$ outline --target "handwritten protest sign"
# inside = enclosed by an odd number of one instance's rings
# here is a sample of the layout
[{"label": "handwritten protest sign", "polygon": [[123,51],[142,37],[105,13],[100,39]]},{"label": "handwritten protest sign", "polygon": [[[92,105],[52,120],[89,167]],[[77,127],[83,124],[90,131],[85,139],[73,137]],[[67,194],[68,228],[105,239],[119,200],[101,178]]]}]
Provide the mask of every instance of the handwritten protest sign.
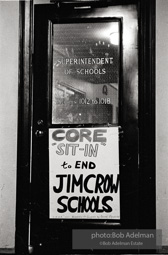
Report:
[{"label": "handwritten protest sign", "polygon": [[99,219],[120,219],[120,187],[119,164],[119,152],[118,131],[118,127],[102,127],[100,128],[49,128],[49,154],[50,202],[50,218],[76,218]]}]

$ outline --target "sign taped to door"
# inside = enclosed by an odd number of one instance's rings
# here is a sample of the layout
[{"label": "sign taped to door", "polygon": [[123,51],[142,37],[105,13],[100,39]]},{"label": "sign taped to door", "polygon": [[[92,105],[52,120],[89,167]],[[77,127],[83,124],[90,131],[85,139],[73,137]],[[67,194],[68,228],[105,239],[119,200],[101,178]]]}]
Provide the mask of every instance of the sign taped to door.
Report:
[{"label": "sign taped to door", "polygon": [[120,186],[119,163],[119,150],[118,127],[103,127],[99,128],[49,128],[49,182],[50,203],[49,201],[50,218],[68,218],[101,219],[120,219]]}]

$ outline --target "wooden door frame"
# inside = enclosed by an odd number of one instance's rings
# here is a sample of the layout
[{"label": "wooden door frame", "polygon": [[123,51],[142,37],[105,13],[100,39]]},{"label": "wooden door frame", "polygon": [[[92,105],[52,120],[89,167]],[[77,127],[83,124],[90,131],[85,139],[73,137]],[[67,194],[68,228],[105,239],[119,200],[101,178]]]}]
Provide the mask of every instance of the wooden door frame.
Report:
[{"label": "wooden door frame", "polygon": [[[155,11],[156,5],[155,0],[107,0],[117,5],[124,4],[138,4],[139,10],[139,60],[139,110],[140,108],[139,115],[140,120],[139,127],[139,156],[139,192],[139,213],[141,216],[139,223],[139,228],[143,228],[144,224],[149,229],[156,229],[156,205],[155,154],[155,20],[156,16]],[[30,162],[31,154],[31,130],[32,108],[32,76],[33,54],[33,0],[29,1],[20,1],[20,32],[19,55],[19,101],[18,124],[18,153],[17,176],[17,200],[16,223],[16,255],[31,253],[32,249],[29,245],[29,216],[31,212],[31,182],[30,184],[31,166]]]},{"label": "wooden door frame", "polygon": [[31,248],[28,246],[29,234],[29,212],[31,211],[30,196],[31,192],[30,177],[30,173],[31,165],[30,167],[31,149],[31,118],[32,120],[31,111],[31,105],[32,100],[31,96],[32,86],[32,72],[33,40],[33,0],[28,1],[20,1],[19,24],[19,86],[18,109],[18,143],[17,166],[17,189],[16,212],[16,235],[15,240],[16,254],[28,254]]}]

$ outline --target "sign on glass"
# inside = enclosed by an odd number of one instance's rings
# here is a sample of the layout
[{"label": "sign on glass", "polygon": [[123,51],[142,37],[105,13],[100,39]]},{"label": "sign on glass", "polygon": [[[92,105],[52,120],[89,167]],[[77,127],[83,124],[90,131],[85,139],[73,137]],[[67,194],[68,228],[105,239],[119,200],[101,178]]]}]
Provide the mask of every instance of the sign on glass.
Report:
[{"label": "sign on glass", "polygon": [[118,127],[101,127],[97,128],[49,128],[49,158],[50,200],[50,218],[61,218],[106,219],[120,219],[120,186],[119,163]]},{"label": "sign on glass", "polygon": [[108,123],[115,126],[118,125],[118,113],[119,81],[119,53],[120,46],[119,21],[114,20],[101,22],[58,24],[54,24],[53,29],[53,60],[52,83],[52,124],[106,124]]}]

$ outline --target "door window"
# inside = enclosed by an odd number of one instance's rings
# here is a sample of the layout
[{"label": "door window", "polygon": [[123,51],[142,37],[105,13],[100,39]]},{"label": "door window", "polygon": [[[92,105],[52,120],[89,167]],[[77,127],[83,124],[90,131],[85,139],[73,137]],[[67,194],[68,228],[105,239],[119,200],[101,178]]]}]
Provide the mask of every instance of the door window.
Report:
[{"label": "door window", "polygon": [[99,22],[85,22],[81,23],[73,23],[55,24],[53,25],[52,60],[52,124],[100,124],[109,123],[113,125],[118,125],[118,116],[119,76],[120,34],[119,25],[119,21],[115,20]]}]

